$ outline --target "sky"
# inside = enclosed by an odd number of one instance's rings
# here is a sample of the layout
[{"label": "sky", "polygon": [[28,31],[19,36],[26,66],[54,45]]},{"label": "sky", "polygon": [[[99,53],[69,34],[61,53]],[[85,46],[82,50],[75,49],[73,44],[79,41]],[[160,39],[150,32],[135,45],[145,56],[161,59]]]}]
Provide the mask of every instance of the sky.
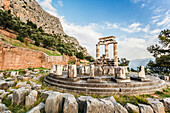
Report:
[{"label": "sky", "polygon": [[[96,44],[98,43],[98,39],[102,37],[109,36],[115,36],[115,39],[118,43],[118,58],[125,58],[129,60],[137,59],[152,58],[152,54],[147,51],[147,47],[154,44],[158,43],[158,36],[161,31],[162,30],[170,28],[170,0],[37,0],[44,10],[55,16],[59,18],[63,27],[65,33],[76,38],[82,46],[86,47],[88,52],[95,58],[96,56]],[[109,57],[113,59],[113,45],[109,45]],[[100,46],[100,55],[104,54],[104,46]]]}]

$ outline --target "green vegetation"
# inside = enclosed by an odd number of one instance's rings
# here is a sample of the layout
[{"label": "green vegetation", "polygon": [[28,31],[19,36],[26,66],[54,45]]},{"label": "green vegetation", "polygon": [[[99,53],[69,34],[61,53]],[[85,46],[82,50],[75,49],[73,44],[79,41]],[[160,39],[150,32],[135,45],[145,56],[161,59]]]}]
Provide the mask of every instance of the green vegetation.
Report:
[{"label": "green vegetation", "polygon": [[[29,46],[34,46],[29,44],[30,43],[34,44],[36,46],[40,46],[48,49],[49,50],[55,51],[56,50],[60,52],[63,56],[63,54],[71,56],[73,55],[77,55],[75,56],[80,59],[84,59],[85,57],[83,51],[78,52],[74,45],[74,43],[65,43],[65,39],[67,40],[71,39],[68,35],[60,34],[48,34],[43,31],[42,27],[40,27],[38,28],[36,24],[35,24],[29,20],[25,23],[20,20],[20,18],[16,17],[15,17],[12,15],[10,10],[8,11],[6,11],[0,10],[0,26],[1,26],[6,30],[8,31],[10,29],[18,33],[14,33],[17,34],[17,40],[19,40],[21,42],[25,42],[25,44]],[[83,50],[83,48],[81,47],[78,49]],[[14,46],[16,45],[18,44],[14,44]],[[56,54],[51,54],[54,55]],[[63,38],[64,40],[62,40]],[[29,40],[26,40],[27,39]],[[89,60],[90,62],[90,59]]]},{"label": "green vegetation", "polygon": [[128,66],[130,61],[125,58],[121,58],[119,61],[119,66]]},{"label": "green vegetation", "polygon": [[170,97],[170,86],[166,86],[168,87],[162,90],[164,91],[156,91],[155,94],[157,94],[159,97],[164,98]]},{"label": "green vegetation", "polygon": [[163,74],[166,73],[168,75],[169,75],[170,69],[170,61],[169,63],[170,59],[170,30],[169,29],[165,30],[161,31],[161,32],[158,37],[159,41],[159,46],[158,44],[154,45],[151,46],[146,49],[151,53],[152,53],[155,58],[155,61],[149,61],[149,63],[147,65],[151,72]]}]

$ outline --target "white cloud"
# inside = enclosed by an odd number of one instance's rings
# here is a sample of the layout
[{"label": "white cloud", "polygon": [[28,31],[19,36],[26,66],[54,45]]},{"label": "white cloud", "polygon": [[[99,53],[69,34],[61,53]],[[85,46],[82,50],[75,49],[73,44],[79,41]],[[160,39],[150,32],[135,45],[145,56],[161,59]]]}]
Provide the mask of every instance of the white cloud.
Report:
[{"label": "white cloud", "polygon": [[119,28],[119,26],[115,23],[112,24],[108,22],[105,22],[107,29]]},{"label": "white cloud", "polygon": [[142,5],[141,3],[141,7],[144,8],[145,6],[144,2]]},{"label": "white cloud", "polygon": [[154,10],[153,11],[154,14],[157,14],[162,12],[166,10],[165,9],[160,7],[159,7]]},{"label": "white cloud", "polygon": [[168,10],[165,14],[165,15],[162,19],[162,21],[158,22],[157,25],[160,26],[164,25],[165,27],[169,28],[170,26],[170,10]]},{"label": "white cloud", "polygon": [[64,5],[62,0],[58,0],[58,2],[59,6],[63,7]]},{"label": "white cloud", "polygon": [[152,57],[150,53],[148,52],[146,48],[147,48],[147,44],[146,40],[142,39],[134,38],[125,38],[125,39],[121,41],[122,40],[118,41],[118,51],[119,57],[126,57],[126,58],[131,60],[134,59],[146,58],[150,58]]},{"label": "white cloud", "polygon": [[153,30],[149,33],[152,34],[158,34],[162,31],[160,29],[156,29],[154,30]]},{"label": "white cloud", "polygon": [[147,25],[146,27],[141,30],[144,32],[148,32],[150,28],[150,25]]}]

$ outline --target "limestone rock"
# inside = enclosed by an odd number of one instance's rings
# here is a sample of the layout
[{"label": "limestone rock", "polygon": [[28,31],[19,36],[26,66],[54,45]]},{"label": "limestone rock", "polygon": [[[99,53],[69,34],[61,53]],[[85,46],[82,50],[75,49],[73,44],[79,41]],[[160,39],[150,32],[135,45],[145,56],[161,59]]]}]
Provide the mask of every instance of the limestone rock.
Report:
[{"label": "limestone rock", "polygon": [[94,72],[94,65],[90,65],[90,75],[91,77],[95,77]]},{"label": "limestone rock", "polygon": [[139,112],[139,107],[135,105],[128,103],[126,103],[124,107],[128,110],[128,112],[140,113]]},{"label": "limestone rock", "polygon": [[58,113],[62,110],[62,106],[63,96],[61,93],[57,92],[52,92],[54,93],[50,94],[46,100],[45,105],[45,112],[48,113]]},{"label": "limestone rock", "polygon": [[31,95],[27,95],[29,96],[26,96],[25,102],[25,106],[26,108],[33,107],[34,103],[36,100],[37,99],[33,96]]},{"label": "limestone rock", "polygon": [[164,106],[162,102],[161,102],[157,99],[147,98],[148,103],[149,103],[152,108],[154,112],[155,113],[165,113],[164,108]]},{"label": "limestone rock", "polygon": [[8,87],[8,83],[4,80],[0,80],[0,89],[2,89],[6,90]]},{"label": "limestone rock", "polygon": [[3,113],[5,113],[3,112],[9,109],[5,106],[5,104],[0,103],[0,112]]},{"label": "limestone rock", "polygon": [[16,90],[13,91],[12,102],[14,104],[19,105],[23,103],[24,101],[25,96],[27,92],[27,90],[26,89],[22,87],[23,88],[20,88]]},{"label": "limestone rock", "polygon": [[26,113],[40,113],[40,111],[43,107],[44,108],[45,105],[42,101],[41,103],[37,105],[37,106],[33,108],[29,111]]},{"label": "limestone rock", "polygon": [[[104,100],[106,99],[101,100],[93,98],[91,99],[86,100],[85,108],[84,109],[84,113],[112,113],[116,112],[116,108],[112,103],[110,100]],[[119,112],[122,113],[128,113],[126,112]]]},{"label": "limestone rock", "polygon": [[10,99],[12,99],[13,94],[9,94],[7,97],[8,101]]},{"label": "limestone rock", "polygon": [[38,92],[35,90],[31,90],[33,91],[30,91],[29,95],[34,96],[36,98],[37,98]]},{"label": "limestone rock", "polygon": [[120,113],[128,113],[128,111],[120,104],[116,102],[117,103],[113,102],[114,109],[115,111],[113,112]]},{"label": "limestone rock", "polygon": [[141,113],[154,113],[154,112],[151,106],[149,105],[142,104],[138,104],[140,112]]},{"label": "limestone rock", "polygon": [[91,99],[93,98],[90,96],[81,96],[77,98],[77,100],[79,111],[83,111],[84,109],[84,105],[85,107],[86,100]]},{"label": "limestone rock", "polygon": [[116,102],[115,98],[112,96],[108,97],[103,99],[108,100],[110,100],[112,102]]},{"label": "limestone rock", "polygon": [[170,111],[170,98],[163,98],[162,100],[165,108],[167,111]]},{"label": "limestone rock", "polygon": [[78,105],[74,96],[70,94],[66,94],[68,93],[64,94],[63,95],[63,104],[64,102],[63,107],[63,113],[78,113]]},{"label": "limestone rock", "polygon": [[42,96],[45,100],[51,93],[52,95],[53,91],[45,91],[43,93],[42,91]]}]

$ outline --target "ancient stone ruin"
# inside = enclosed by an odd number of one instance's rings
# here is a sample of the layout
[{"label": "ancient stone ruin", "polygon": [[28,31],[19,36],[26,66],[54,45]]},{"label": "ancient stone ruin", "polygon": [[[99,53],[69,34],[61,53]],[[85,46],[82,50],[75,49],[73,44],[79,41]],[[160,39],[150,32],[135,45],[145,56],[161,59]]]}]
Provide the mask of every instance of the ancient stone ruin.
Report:
[{"label": "ancient stone ruin", "polygon": [[[127,66],[118,66],[117,43],[114,36],[110,36],[108,37],[100,38],[98,43],[96,46],[96,58],[97,58],[95,62],[90,64],[91,65],[71,65],[71,64],[63,66],[61,65],[52,65],[51,70],[49,75],[45,77],[45,83],[46,83],[55,87],[59,90],[63,91],[67,91],[86,94],[89,95],[93,94],[102,95],[115,95],[113,94],[122,95],[127,95],[146,94],[151,93],[161,89],[165,86],[165,82],[156,77],[152,76],[149,76],[145,75],[145,71],[144,66],[141,66],[140,71],[138,75],[134,75],[128,72]],[[113,43],[114,47],[114,60],[110,60],[108,51],[108,45]],[[101,45],[105,45],[105,54],[100,57],[99,51],[100,53],[99,46]]]}]

